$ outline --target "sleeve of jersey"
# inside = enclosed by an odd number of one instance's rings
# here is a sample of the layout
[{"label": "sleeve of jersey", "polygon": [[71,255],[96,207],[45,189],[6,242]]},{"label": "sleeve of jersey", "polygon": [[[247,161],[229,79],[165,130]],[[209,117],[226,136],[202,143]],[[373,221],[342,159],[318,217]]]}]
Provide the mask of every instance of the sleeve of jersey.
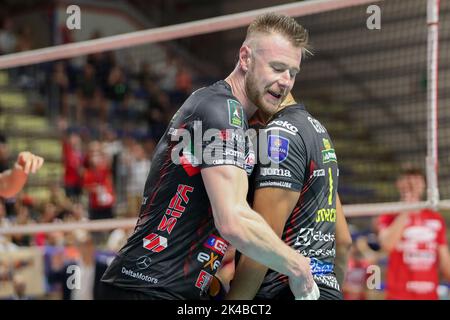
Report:
[{"label": "sleeve of jersey", "polygon": [[255,188],[273,187],[287,189],[294,191],[301,191],[305,180],[305,174],[307,171],[307,152],[305,144],[299,133],[294,134],[276,126],[271,126],[265,130],[264,137],[259,139],[259,151],[258,165],[256,169],[255,182]]},{"label": "sleeve of jersey", "polygon": [[197,148],[201,148],[202,154],[201,169],[205,168],[224,165],[232,165],[240,168],[245,169],[246,152],[246,146],[245,131],[248,125],[242,106],[238,101],[226,96],[216,96],[211,99],[205,99],[197,108],[198,115],[201,120],[201,124],[203,133],[203,140],[196,143]]}]

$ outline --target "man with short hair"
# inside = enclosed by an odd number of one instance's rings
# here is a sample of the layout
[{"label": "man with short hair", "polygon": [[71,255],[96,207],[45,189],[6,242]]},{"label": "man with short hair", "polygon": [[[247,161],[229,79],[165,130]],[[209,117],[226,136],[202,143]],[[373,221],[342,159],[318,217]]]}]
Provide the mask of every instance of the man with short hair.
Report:
[{"label": "man with short hair", "polygon": [[[416,300],[434,300],[438,299],[437,289],[439,281],[439,270],[443,277],[450,281],[450,257],[448,249],[446,233],[446,223],[440,213],[430,209],[414,210],[382,215],[378,218],[379,240],[382,249],[389,254],[386,276],[386,299],[393,300]],[[420,169],[407,166],[401,172],[397,179],[396,186],[400,194],[401,201],[411,204],[420,202],[426,187],[424,174]]]},{"label": "man with short hair", "polygon": [[[248,185],[246,171],[251,172],[253,165],[253,151],[243,132],[248,129],[247,118],[252,116],[258,108],[266,113],[273,114],[293,86],[307,40],[307,33],[293,18],[276,14],[265,14],[255,19],[248,28],[247,36],[239,51],[239,60],[233,72],[224,80],[196,91],[188,98],[171,120],[168,128],[156,148],[151,170],[146,183],[140,215],[134,233],[107,270],[103,278],[105,299],[194,299],[207,298],[209,287],[229,244],[256,260],[289,277],[290,286],[295,296],[300,298],[317,299],[318,291],[312,278],[309,261],[282,242],[260,215],[251,209],[246,201]],[[200,142],[194,137],[200,132],[203,138]],[[177,143],[181,138],[184,145],[180,150]]]}]

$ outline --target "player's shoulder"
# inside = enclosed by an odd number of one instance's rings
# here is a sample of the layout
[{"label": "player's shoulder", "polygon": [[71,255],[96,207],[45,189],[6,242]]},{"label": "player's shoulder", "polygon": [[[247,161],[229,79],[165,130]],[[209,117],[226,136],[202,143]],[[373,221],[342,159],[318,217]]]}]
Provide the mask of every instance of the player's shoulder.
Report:
[{"label": "player's shoulder", "polygon": [[320,133],[318,134],[327,133],[326,128],[315,118],[309,113],[303,104],[296,104],[286,107],[275,115],[270,123],[269,121],[268,127],[275,126],[281,127],[288,130],[289,132],[302,135],[310,133],[311,134]]},{"label": "player's shoulder", "polygon": [[210,119],[214,118],[218,121],[223,121],[228,120],[232,126],[242,128],[247,123],[242,105],[232,93],[230,85],[226,82],[222,80],[215,83],[207,87],[202,88],[194,92],[190,97],[195,105],[195,111],[198,116],[202,118],[205,117]]}]

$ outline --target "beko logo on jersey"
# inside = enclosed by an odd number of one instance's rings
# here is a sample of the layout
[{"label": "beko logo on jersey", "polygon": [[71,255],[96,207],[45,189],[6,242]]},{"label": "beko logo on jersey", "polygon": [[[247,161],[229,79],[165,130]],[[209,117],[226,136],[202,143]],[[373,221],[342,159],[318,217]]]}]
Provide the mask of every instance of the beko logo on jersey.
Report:
[{"label": "beko logo on jersey", "polygon": [[285,169],[269,168],[262,168],[261,171],[261,175],[264,176],[278,176],[291,177],[291,173],[290,170]]},{"label": "beko logo on jersey", "polygon": [[321,230],[315,231],[314,228],[301,228],[298,235],[296,240],[295,245],[301,245],[306,246],[310,245],[312,241],[319,242],[331,242],[335,241],[335,234],[331,233],[323,233]]},{"label": "beko logo on jersey", "polygon": [[[278,126],[280,126],[287,129],[289,133],[293,134],[294,135],[298,132],[298,128],[293,125],[287,121],[276,120],[271,122],[267,125],[269,126],[272,124],[274,124]],[[279,128],[270,128],[270,130],[274,130],[278,129],[282,131],[286,131]]]},{"label": "beko logo on jersey", "polygon": [[203,252],[199,252],[197,259],[199,262],[204,263],[203,268],[207,268],[208,267],[213,271],[217,269],[221,264],[221,262],[217,259],[220,257],[212,252],[210,254]]}]

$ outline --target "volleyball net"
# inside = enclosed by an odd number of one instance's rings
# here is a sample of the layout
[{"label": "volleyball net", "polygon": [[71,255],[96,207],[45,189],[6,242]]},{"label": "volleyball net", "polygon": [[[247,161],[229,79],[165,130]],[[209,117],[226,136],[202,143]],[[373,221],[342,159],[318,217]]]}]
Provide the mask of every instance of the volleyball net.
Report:
[{"label": "volleyball net", "polygon": [[[347,217],[356,217],[423,208],[448,209],[450,196],[450,124],[447,106],[450,92],[448,62],[450,35],[449,3],[443,2],[414,0],[410,1],[321,0],[298,2],[174,25],[97,38],[0,56],[1,81],[4,89],[0,96],[0,128],[7,136],[12,157],[25,148],[46,158],[46,164],[36,176],[31,177],[23,193],[42,203],[55,196],[57,186],[62,186],[64,173],[61,141],[68,132],[76,132],[87,146],[92,140],[108,141],[108,153],[113,161],[119,161],[124,148],[118,149],[114,139],[122,139],[125,146],[130,136],[150,152],[171,116],[194,89],[224,78],[232,70],[248,24],[259,14],[270,11],[292,15],[309,30],[313,55],[303,61],[293,92],[297,100],[304,102],[310,113],[323,123],[330,133],[336,148],[340,169],[339,192]],[[114,173],[116,198],[114,209],[125,214],[115,214],[115,218],[88,222],[48,223],[0,227],[0,234],[30,234],[49,231],[65,231],[77,228],[92,230],[108,230],[135,225],[136,217],[129,214],[128,185],[130,177],[124,167],[119,165]],[[424,202],[415,204],[401,203],[395,185],[398,172],[406,162],[425,169],[428,189]]]}]

